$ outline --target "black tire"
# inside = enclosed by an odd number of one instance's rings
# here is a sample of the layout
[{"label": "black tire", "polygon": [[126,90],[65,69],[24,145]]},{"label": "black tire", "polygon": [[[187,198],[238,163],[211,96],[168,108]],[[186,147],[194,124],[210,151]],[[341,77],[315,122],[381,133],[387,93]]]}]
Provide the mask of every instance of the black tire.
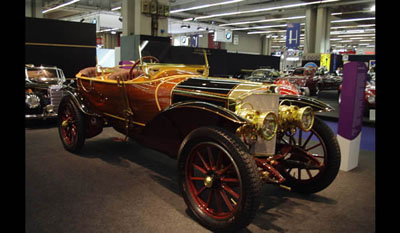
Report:
[{"label": "black tire", "polygon": [[[290,187],[292,191],[302,193],[316,193],[328,187],[337,176],[340,166],[341,159],[340,148],[336,136],[325,122],[316,117],[314,121],[314,124],[310,134],[313,133],[316,138],[320,141],[321,145],[316,147],[317,150],[320,146],[323,153],[319,159],[323,167],[319,169],[314,169],[315,174],[311,174],[310,170],[302,168],[295,168],[292,167],[289,169],[285,166],[278,168],[286,180],[283,184]],[[298,139],[295,143],[293,139],[290,144],[295,147],[305,150],[313,146],[301,146]],[[291,159],[303,162],[307,162],[300,156],[290,155],[286,162]],[[306,145],[306,137],[302,141]],[[290,173],[294,169],[294,175]],[[317,158],[316,154],[312,154]],[[298,170],[296,176],[296,169]],[[318,146],[318,143],[314,144]]]},{"label": "black tire", "polygon": [[83,113],[76,105],[69,96],[63,98],[59,106],[58,113],[58,127],[59,135],[65,149],[70,152],[75,153],[79,153],[83,146],[85,141],[85,133],[86,119]]},{"label": "black tire", "polygon": [[[224,232],[231,232],[246,227],[254,218],[259,205],[259,198],[261,187],[261,181],[257,171],[256,163],[242,142],[233,134],[223,129],[211,127],[202,127],[192,131],[184,140],[181,147],[178,160],[179,185],[184,199],[189,209],[202,225],[213,231]],[[206,187],[206,182],[201,180],[197,181],[191,179],[210,176],[214,176],[211,187]],[[206,174],[201,172],[195,168],[195,164],[201,166]],[[238,180],[234,183],[228,183],[229,178],[231,181]],[[235,195],[230,195],[232,192],[225,191],[231,189]],[[208,160],[203,158],[206,153],[208,156]],[[227,168],[226,173],[220,172]],[[194,177],[196,172],[201,174]],[[209,151],[204,154],[202,150]],[[201,151],[204,155],[199,155]],[[203,163],[199,162],[199,157]],[[213,163],[215,166],[213,170]],[[206,167],[210,168],[208,171]],[[228,185],[229,189],[225,186]]]}]

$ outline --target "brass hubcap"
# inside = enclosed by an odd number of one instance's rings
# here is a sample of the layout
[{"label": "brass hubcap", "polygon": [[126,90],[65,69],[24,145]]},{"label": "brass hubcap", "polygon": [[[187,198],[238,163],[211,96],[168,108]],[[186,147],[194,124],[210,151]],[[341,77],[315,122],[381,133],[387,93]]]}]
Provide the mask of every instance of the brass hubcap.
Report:
[{"label": "brass hubcap", "polygon": [[211,188],[213,184],[213,178],[210,176],[206,176],[204,180],[204,184],[207,188]]},{"label": "brass hubcap", "polygon": [[65,128],[68,126],[68,118],[66,121],[65,119],[62,123],[62,127]]}]

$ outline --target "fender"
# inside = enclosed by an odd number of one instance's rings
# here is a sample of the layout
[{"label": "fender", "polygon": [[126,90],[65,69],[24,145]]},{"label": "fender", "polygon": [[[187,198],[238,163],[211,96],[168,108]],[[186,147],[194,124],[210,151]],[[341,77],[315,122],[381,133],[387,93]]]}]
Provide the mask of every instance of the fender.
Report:
[{"label": "fender", "polygon": [[319,100],[309,97],[305,96],[293,95],[282,95],[284,96],[280,96],[280,101],[279,99],[280,104],[291,104],[300,107],[310,106],[316,112],[328,112],[336,110],[331,106]]},{"label": "fender", "polygon": [[67,98],[71,98],[72,100],[76,105],[84,114],[96,117],[101,117],[101,116],[90,109],[90,105],[88,101],[76,90],[76,88],[69,86],[65,86],[62,88],[63,94],[63,95],[62,99]]},{"label": "fender", "polygon": [[185,137],[193,130],[199,127],[206,126],[213,126],[222,127],[234,133],[235,133],[238,128],[249,121],[237,115],[232,111],[210,103],[199,101],[185,101],[173,104],[161,112],[145,126],[142,132],[141,139],[137,138],[141,143],[165,153],[174,158],[176,158],[181,144]]}]

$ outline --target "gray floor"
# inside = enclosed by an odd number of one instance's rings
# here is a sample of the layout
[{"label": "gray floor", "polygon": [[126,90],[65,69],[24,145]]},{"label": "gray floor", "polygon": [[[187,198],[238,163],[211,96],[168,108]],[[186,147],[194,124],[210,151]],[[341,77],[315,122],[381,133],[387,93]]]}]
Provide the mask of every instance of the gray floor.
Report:
[{"label": "gray floor", "polygon": [[[186,206],[178,191],[176,175],[176,161],[163,154],[143,147],[132,141],[125,143],[113,139],[122,136],[111,128],[107,128],[97,137],[87,140],[81,155],[71,154],[63,149],[57,130],[53,125],[42,124],[40,127],[26,128],[25,183],[26,232],[76,233],[131,232],[210,232],[195,221],[187,212]],[[350,172],[339,172],[338,176],[331,186],[317,194],[305,196],[290,192],[271,185],[264,185],[262,203],[252,224],[240,232],[364,232],[375,232],[375,152],[361,151],[360,155],[359,166]]]}]

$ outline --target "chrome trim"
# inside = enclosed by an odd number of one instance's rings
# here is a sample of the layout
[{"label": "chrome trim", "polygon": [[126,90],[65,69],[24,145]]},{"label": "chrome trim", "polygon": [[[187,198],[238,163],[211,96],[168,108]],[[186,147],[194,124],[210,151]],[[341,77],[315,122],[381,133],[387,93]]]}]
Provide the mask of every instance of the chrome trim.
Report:
[{"label": "chrome trim", "polygon": [[328,112],[335,111],[335,108],[334,108],[330,105],[314,98],[304,96],[296,95],[282,95],[284,96],[280,96],[280,104],[285,104],[292,105],[290,104],[296,105],[300,107],[309,106],[313,108],[314,112]]}]

